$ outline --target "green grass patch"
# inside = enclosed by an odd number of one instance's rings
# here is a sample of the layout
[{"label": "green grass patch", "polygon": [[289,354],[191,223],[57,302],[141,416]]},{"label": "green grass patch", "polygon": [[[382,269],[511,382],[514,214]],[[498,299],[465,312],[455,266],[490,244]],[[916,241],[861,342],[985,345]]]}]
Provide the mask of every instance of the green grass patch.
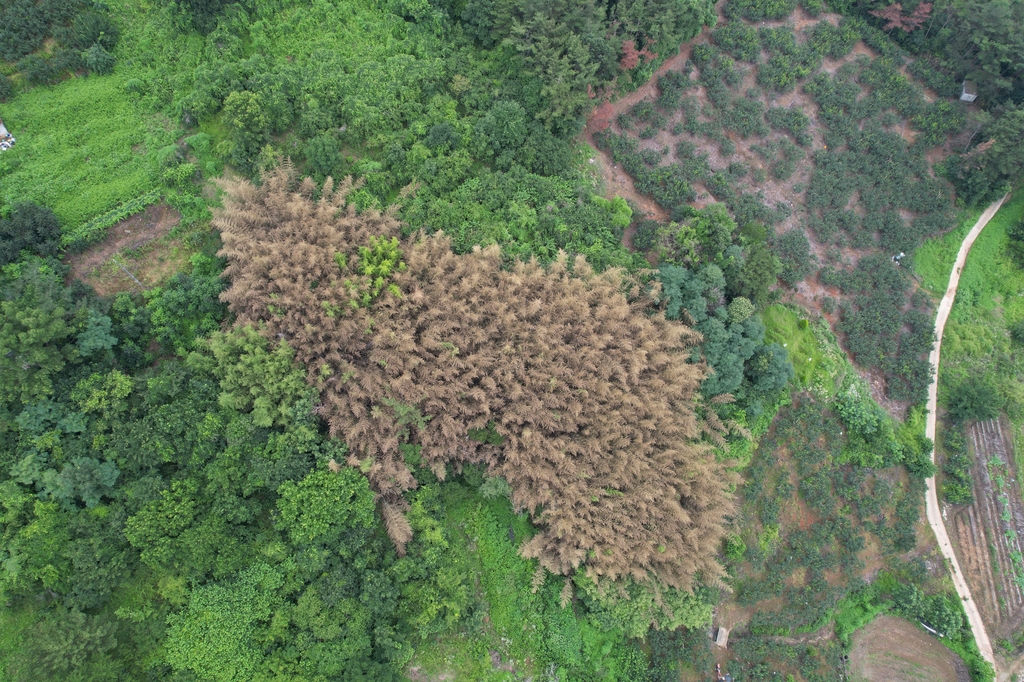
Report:
[{"label": "green grass patch", "polygon": [[1008,326],[1024,319],[1024,272],[1007,251],[1007,229],[1024,216],[1024,195],[1003,206],[976,240],[964,266],[955,302],[944,332],[939,387],[941,400],[950,388],[967,379],[988,381],[1001,388],[1011,418],[1017,422],[1024,417],[1024,391],[1021,383],[1024,378],[1024,364],[1018,358],[1008,332]]},{"label": "green grass patch", "polygon": [[[410,666],[439,679],[467,680],[479,680],[489,682],[504,682],[518,679],[513,672],[494,669],[490,655],[490,641],[481,634],[453,633],[442,637],[427,645],[419,648]],[[443,675],[452,675],[449,679]]]},{"label": "green grass patch", "polygon": [[806,311],[791,306],[778,304],[765,309],[762,319],[767,328],[765,341],[778,343],[786,349],[795,371],[794,379],[801,389],[811,391],[817,399],[827,402],[832,400],[848,375],[852,372],[852,367],[825,321],[808,319],[802,316]]},{"label": "green grass patch", "polygon": [[986,207],[979,207],[961,211],[958,220],[957,227],[941,236],[927,239],[913,252],[913,268],[920,279],[922,288],[934,295],[940,297],[944,294],[948,286],[950,273],[962,241]]},{"label": "green grass patch", "polygon": [[837,637],[846,649],[849,649],[851,636],[857,630],[867,625],[878,615],[886,610],[892,605],[891,601],[882,601],[878,599],[879,587],[886,582],[883,576],[875,582],[841,599],[834,609],[835,632]]},{"label": "green grass patch", "polygon": [[791,308],[781,305],[773,305],[763,312],[762,319],[767,328],[766,341],[778,343],[786,348],[795,371],[795,377],[802,387],[809,387],[823,360],[823,353],[812,329],[810,321],[801,317]]},{"label": "green grass patch", "polygon": [[[944,403],[953,388],[965,381],[982,381],[998,389],[1005,413],[1011,421],[1016,445],[1021,446],[1020,434],[1024,431],[1024,355],[1010,337],[1008,328],[1024,320],[1024,271],[1009,252],[1007,230],[1024,217],[1024,192],[1003,205],[975,241],[962,272],[956,299],[944,331],[939,382],[939,400]],[[1021,447],[1015,447],[1018,470],[1024,469],[1024,458]]]},{"label": "green grass patch", "polygon": [[[518,551],[520,544],[536,532],[525,515],[516,514],[506,498],[487,500],[472,487],[456,482],[437,484],[442,516],[439,520],[451,538],[451,564],[465,566],[466,575],[475,593],[473,613],[452,630],[419,646],[411,665],[433,675],[451,674],[457,680],[513,680],[553,672],[558,680],[596,679],[611,681],[632,679],[628,671],[635,669],[639,650],[627,643],[620,630],[604,631],[588,616],[584,607],[575,601],[563,608],[559,600],[565,578],[548,574],[535,591],[532,579],[538,562],[521,558]],[[500,656],[501,663],[495,667],[491,652]]]},{"label": "green grass patch", "polygon": [[6,680],[6,673],[14,655],[24,644],[26,630],[39,618],[39,609],[29,604],[25,604],[15,608],[6,607],[0,610],[0,679]]},{"label": "green grass patch", "polygon": [[1024,287],[1024,272],[1007,252],[1007,230],[1024,217],[1024,193],[1020,193],[998,211],[974,242],[962,271],[954,307],[972,306],[992,311],[1001,306],[1005,311],[1004,317],[1015,321],[1024,316],[1024,301],[1017,300]]},{"label": "green grass patch", "polygon": [[16,147],[0,156],[0,209],[21,201],[33,201],[53,208],[66,231],[75,230],[95,217],[157,188],[155,151],[174,142],[176,132],[172,126],[141,112],[122,91],[122,79],[116,76],[69,79],[54,87],[34,88],[3,107],[4,122],[19,141]]}]

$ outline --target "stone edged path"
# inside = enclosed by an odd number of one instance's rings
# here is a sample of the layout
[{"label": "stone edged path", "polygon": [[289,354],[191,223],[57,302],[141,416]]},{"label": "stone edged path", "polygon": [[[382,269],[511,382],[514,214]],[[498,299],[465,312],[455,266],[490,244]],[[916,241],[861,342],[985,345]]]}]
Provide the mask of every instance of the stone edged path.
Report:
[{"label": "stone edged path", "polygon": [[[951,311],[962,270],[968,253],[976,238],[1010,195],[1006,194],[984,211],[963,241],[950,275],[949,284],[938,308],[935,324],[935,345],[928,359],[935,372],[928,390],[926,436],[934,442],[936,433],[937,390],[941,343],[945,324]],[[985,627],[962,572],[945,528],[937,495],[935,476],[927,479],[926,507],[928,520],[943,555],[949,564],[955,588],[962,601],[979,650],[984,658],[995,666],[994,653]],[[934,464],[935,454],[933,449],[932,460]]]}]

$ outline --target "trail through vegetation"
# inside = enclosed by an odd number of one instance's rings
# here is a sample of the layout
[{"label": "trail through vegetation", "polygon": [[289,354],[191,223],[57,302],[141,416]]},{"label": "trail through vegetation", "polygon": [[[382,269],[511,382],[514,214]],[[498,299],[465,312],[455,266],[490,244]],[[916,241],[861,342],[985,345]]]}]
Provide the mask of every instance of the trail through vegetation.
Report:
[{"label": "trail through vegetation", "polygon": [[[1009,196],[1005,195],[986,209],[964,239],[950,273],[949,284],[939,305],[935,323],[935,345],[928,360],[937,371],[928,389],[926,436],[934,441],[936,430],[938,386],[938,371],[943,330],[953,305],[962,270],[971,247],[978,236]],[[975,603],[971,600],[971,592],[962,573],[945,528],[938,501],[936,482],[934,476],[927,480],[927,516],[943,556],[949,561],[951,574],[957,593],[962,599],[978,647],[985,659],[994,665],[995,661],[993,650],[983,621]]]}]

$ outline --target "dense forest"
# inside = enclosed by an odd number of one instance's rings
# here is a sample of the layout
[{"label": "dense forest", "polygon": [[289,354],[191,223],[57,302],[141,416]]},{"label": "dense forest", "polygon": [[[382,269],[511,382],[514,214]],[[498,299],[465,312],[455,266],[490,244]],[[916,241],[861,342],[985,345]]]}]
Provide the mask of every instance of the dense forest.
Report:
[{"label": "dense forest", "polygon": [[[0,115],[19,142],[0,161],[0,680],[645,680],[711,679],[718,660],[738,679],[839,680],[852,631],[883,610],[937,627],[977,680],[991,679],[959,608],[916,533],[932,446],[921,430],[933,304],[888,252],[908,252],[1018,181],[1024,164],[1024,50],[1021,0],[908,2],[791,0],[299,0],[291,1],[0,0]],[[176,216],[168,235],[145,246],[106,250],[131,218],[157,205]],[[725,605],[748,610],[727,655],[711,649],[712,611]],[[809,280],[839,292],[812,314],[786,303]],[[628,173],[637,196],[619,197],[598,171],[602,153]],[[907,406],[905,424],[877,404],[862,371],[881,373],[886,396]],[[969,495],[971,474],[950,457],[946,496]],[[654,96],[611,118],[607,111],[652,84]],[[856,263],[812,254],[819,246],[858,250]],[[80,264],[102,252],[111,269],[83,276]],[[953,103],[966,79],[979,95],[972,108]],[[823,628],[832,634],[815,649],[792,640]],[[787,185],[791,200],[766,200],[764,182]],[[808,98],[807,111],[774,100],[794,91]],[[795,30],[784,22],[836,12]],[[867,44],[874,59],[853,59],[856,44]]]}]

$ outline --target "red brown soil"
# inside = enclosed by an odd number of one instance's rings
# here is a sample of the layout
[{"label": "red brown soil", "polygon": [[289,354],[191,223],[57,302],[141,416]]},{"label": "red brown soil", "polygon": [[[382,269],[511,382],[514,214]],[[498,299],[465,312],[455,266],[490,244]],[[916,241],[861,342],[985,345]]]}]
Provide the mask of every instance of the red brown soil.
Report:
[{"label": "red brown soil", "polygon": [[970,682],[970,675],[966,666],[959,657],[922,629],[903,619],[882,615],[854,634],[851,647],[848,679],[852,682],[891,682],[897,680],[921,680],[925,682]]},{"label": "red brown soil", "polygon": [[[824,148],[823,132],[816,120],[818,105],[799,87],[783,94],[765,91],[760,100],[768,107],[798,107],[811,117],[812,144],[806,149],[807,157],[797,164],[795,172],[787,181],[779,181],[770,175],[770,167],[751,147],[779,136],[740,138],[734,131],[726,131],[736,146],[736,154],[723,159],[717,145],[704,138],[695,138],[687,133],[677,136],[671,133],[672,126],[683,119],[682,111],[673,112],[663,130],[649,140],[637,140],[640,149],[670,150],[663,157],[663,164],[676,163],[675,146],[678,139],[690,139],[698,144],[700,153],[706,154],[712,169],[724,169],[730,162],[742,161],[753,170],[760,169],[766,173],[767,181],[755,184],[748,176],[737,188],[762,191],[769,205],[786,203],[795,209],[790,217],[774,228],[779,234],[795,229],[804,231],[810,243],[812,256],[821,264],[829,263],[843,267],[854,267],[862,256],[876,249],[855,249],[848,246],[837,247],[819,242],[815,235],[804,227],[803,199],[794,189],[795,184],[808,185],[813,167],[810,159],[814,150]],[[598,149],[593,135],[611,120],[611,130],[622,133],[615,119],[643,100],[654,100],[658,97],[657,78],[669,71],[682,69],[694,45],[709,42],[711,29],[705,28],[701,34],[664,62],[649,81],[638,89],[602,107],[600,115],[595,110],[582,135],[595,151],[590,161],[603,183],[606,197],[621,196],[634,202],[647,217],[667,222],[668,212],[656,204],[652,198],[637,191],[631,177],[615,164],[608,153]],[[846,298],[837,288],[823,286],[814,273],[792,290],[785,290],[784,298],[825,319],[834,332],[839,313],[825,313],[822,304],[826,297],[839,301]],[[858,368],[870,385],[874,399],[896,418],[902,420],[909,403],[886,398],[883,372]],[[840,15],[827,13],[812,18],[799,8],[785,21],[757,22],[757,26],[793,26],[800,41],[800,30],[823,20],[837,25]],[[842,66],[864,56],[871,58],[878,56],[862,42],[857,42],[850,54],[838,59],[825,59],[820,70],[833,74]],[[755,85],[755,70],[749,65],[737,64],[746,71],[743,82],[736,91],[745,92]],[[697,199],[692,205],[699,208],[715,201],[701,184],[694,183]],[[933,164],[948,154],[955,142],[950,139],[944,146],[928,151],[928,161]],[[696,84],[683,95],[694,97],[703,109],[708,103],[703,86]],[[905,121],[894,129],[909,142],[913,141],[914,134]],[[628,230],[623,243],[632,249],[632,230]],[[936,93],[925,90],[926,100],[935,101]],[[720,23],[726,21],[721,13],[723,2],[717,5]],[[853,209],[863,214],[862,206],[856,205]]]},{"label": "red brown soil", "polygon": [[180,222],[180,214],[165,204],[160,203],[151,206],[141,213],[132,216],[110,227],[106,239],[81,253],[67,257],[66,263],[71,266],[70,278],[76,278],[90,284],[101,296],[141,288],[120,268],[118,262],[127,269],[147,288],[156,284],[169,274],[168,268],[178,265],[175,261],[165,267],[166,259],[149,259],[145,266],[131,252],[147,249],[166,237],[171,230]]},{"label": "red brown soil", "polygon": [[[809,158],[813,150],[823,148],[822,132],[815,121],[817,106],[807,94],[798,88],[788,93],[765,92],[760,99],[767,106],[787,107],[795,106],[809,113],[812,119],[811,130],[814,141],[807,150],[808,158],[797,164],[797,169],[787,181],[779,181],[771,177],[755,186],[748,182],[748,189],[761,190],[770,204],[787,203],[791,205],[801,202],[791,187],[795,184],[809,182],[812,166]],[[598,149],[593,135],[609,117],[606,106],[599,115],[595,109],[588,122],[582,137],[596,150],[591,160],[603,181],[606,196],[621,196],[635,202],[648,217],[667,221],[667,212],[655,203],[652,198],[637,191],[630,176],[614,163],[609,154]],[[611,129],[619,133],[623,132],[614,121],[619,115],[627,112],[640,101],[657,99],[657,78],[669,71],[681,70],[695,45],[709,42],[711,29],[706,28],[697,38],[681,47],[678,53],[667,59],[658,69],[649,81],[635,91],[612,102]],[[694,140],[705,145],[698,151],[707,155],[709,164],[716,169],[725,168],[730,162],[741,161],[753,170],[760,169],[768,173],[770,167],[751,147],[765,142],[768,138],[753,136],[742,140],[734,131],[727,131],[727,135],[736,144],[736,154],[723,159],[717,146],[702,139]],[[673,112],[664,130],[649,140],[637,140],[641,149],[669,149],[663,164],[675,163],[675,142],[682,138],[691,139],[690,135],[675,136],[670,131],[672,126],[683,118],[682,112]],[[813,19],[799,9],[787,21],[761,22],[757,26],[793,25],[798,30],[822,20],[838,23],[839,15],[825,14]],[[863,43],[858,43],[850,54],[838,60],[826,59],[822,69],[833,74],[843,64],[854,60],[861,55],[875,56]],[[756,71],[748,65],[739,65],[747,71],[737,92],[745,92],[755,86]],[[795,213],[775,229],[780,233],[800,227],[801,216]],[[714,201],[699,183],[693,186],[699,197],[693,204],[699,208]],[[685,94],[695,98],[703,108],[708,102],[703,86],[697,84]],[[804,306],[820,314],[820,306],[811,299]],[[823,256],[826,247],[815,248]],[[719,2],[719,20],[724,20]],[[808,235],[813,242],[815,235]]]}]

